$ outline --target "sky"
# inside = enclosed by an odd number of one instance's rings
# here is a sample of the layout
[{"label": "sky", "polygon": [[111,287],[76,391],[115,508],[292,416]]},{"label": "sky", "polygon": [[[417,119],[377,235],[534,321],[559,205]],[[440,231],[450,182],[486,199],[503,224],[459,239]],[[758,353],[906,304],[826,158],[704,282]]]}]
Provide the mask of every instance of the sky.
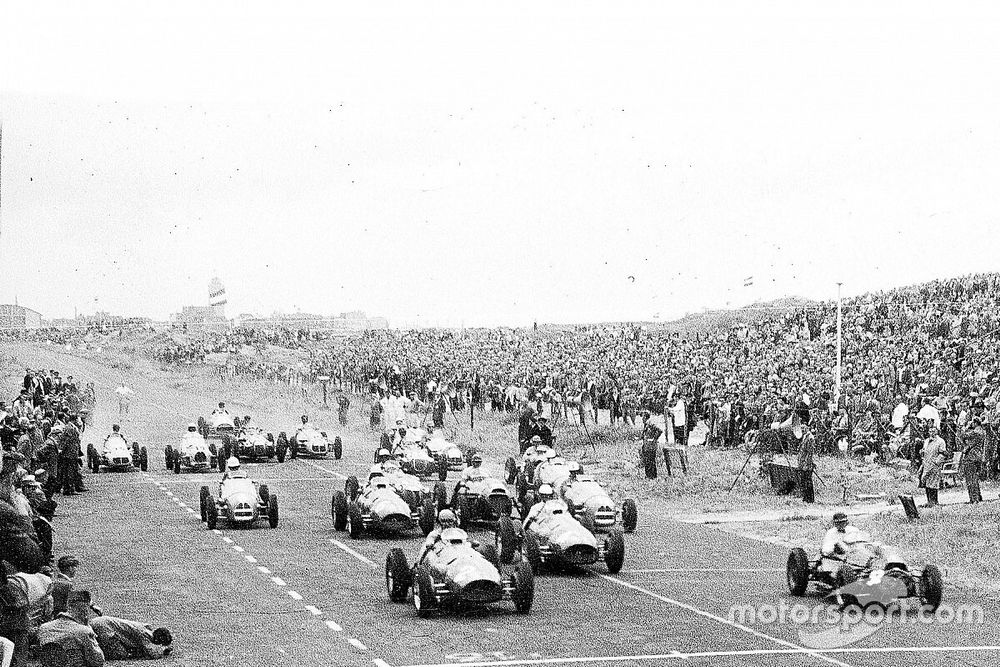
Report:
[{"label": "sky", "polygon": [[227,314],[366,311],[402,326],[481,326],[661,319],[789,295],[831,300],[842,282],[845,296],[1000,267],[995,249],[1000,211],[1000,9],[986,2],[720,2],[405,2],[401,3],[113,2],[5,3],[0,22],[0,118],[3,122],[0,203],[0,303],[17,301],[51,318],[101,310],[164,319],[185,305],[207,305],[207,283],[217,275],[227,287]]}]

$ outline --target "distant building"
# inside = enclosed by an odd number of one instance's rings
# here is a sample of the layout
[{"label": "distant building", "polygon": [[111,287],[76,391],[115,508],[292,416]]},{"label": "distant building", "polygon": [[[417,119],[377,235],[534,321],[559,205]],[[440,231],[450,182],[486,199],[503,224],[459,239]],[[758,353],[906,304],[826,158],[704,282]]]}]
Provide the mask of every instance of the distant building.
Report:
[{"label": "distant building", "polygon": [[36,311],[22,306],[7,304],[0,304],[0,328],[5,329],[37,329],[42,327],[41,314]]}]

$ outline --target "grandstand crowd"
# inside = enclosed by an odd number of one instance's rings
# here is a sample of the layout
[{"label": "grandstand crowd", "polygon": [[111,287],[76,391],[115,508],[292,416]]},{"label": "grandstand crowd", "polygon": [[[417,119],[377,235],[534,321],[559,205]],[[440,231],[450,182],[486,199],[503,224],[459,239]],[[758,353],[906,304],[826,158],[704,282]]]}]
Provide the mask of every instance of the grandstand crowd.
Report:
[{"label": "grandstand crowd", "polygon": [[62,377],[59,371],[27,369],[12,401],[0,401],[0,588],[0,664],[22,667],[36,656],[44,667],[55,665],[99,667],[107,659],[157,658],[169,653],[170,632],[133,621],[105,614],[93,603],[88,591],[74,590],[73,580],[81,560],[69,553],[54,560],[57,523],[72,520],[55,496],[68,497],[89,491],[84,484],[81,438],[97,402],[93,382],[87,382],[81,390],[73,376]]}]

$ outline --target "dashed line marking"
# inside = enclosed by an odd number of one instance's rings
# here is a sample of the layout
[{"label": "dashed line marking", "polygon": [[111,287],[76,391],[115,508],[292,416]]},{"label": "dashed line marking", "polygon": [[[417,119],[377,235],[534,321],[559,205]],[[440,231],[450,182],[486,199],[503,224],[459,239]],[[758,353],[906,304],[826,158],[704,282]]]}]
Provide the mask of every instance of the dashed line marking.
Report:
[{"label": "dashed line marking", "polygon": [[375,563],[363,555],[344,544],[338,540],[330,539],[330,542],[342,550],[351,555],[360,561],[374,568],[378,567]]},{"label": "dashed line marking", "polygon": [[355,638],[351,637],[348,637],[347,640],[351,645],[362,651],[366,651],[369,649],[365,645]]},{"label": "dashed line marking", "polygon": [[250,563],[257,563],[257,559],[254,556],[250,555],[244,555],[245,560]]},{"label": "dashed line marking", "polygon": [[302,600],[303,596],[297,592],[293,590],[290,590],[286,592],[288,596],[296,600]]},{"label": "dashed line marking", "polygon": [[786,572],[785,568],[737,568],[731,569],[709,568],[658,568],[654,569],[632,569],[623,571],[624,574],[635,573],[714,573],[718,572],[741,573],[776,572]]},{"label": "dashed line marking", "polygon": [[195,510],[192,508],[188,507],[187,510],[190,513],[195,513]]},{"label": "dashed line marking", "polygon": [[273,582],[278,586],[283,587],[287,585],[285,581],[279,577],[275,576],[271,577],[272,583]]},{"label": "dashed line marking", "polygon": [[377,658],[373,660],[373,664],[377,667],[392,667],[386,661]]},{"label": "dashed line marking", "polygon": [[225,543],[230,544],[234,543],[232,542],[234,541],[230,538],[226,537],[222,537],[222,539]]},{"label": "dashed line marking", "polygon": [[266,567],[262,566],[258,566],[257,569],[260,572],[264,574],[269,575],[271,574],[271,570],[270,570]]},{"label": "dashed line marking", "polygon": [[222,535],[222,534],[221,530],[217,529],[212,529],[212,532],[217,535]]},{"label": "dashed line marking", "polygon": [[316,607],[312,605],[305,605],[305,609],[315,616],[318,616],[324,613]]},{"label": "dashed line marking", "polygon": [[328,620],[324,622],[328,628],[333,631],[338,632],[342,632],[342,627],[332,620]]},{"label": "dashed line marking", "polygon": [[236,551],[239,552],[243,552],[246,550],[242,547],[237,545],[235,545],[231,548]]},{"label": "dashed line marking", "polygon": [[178,501],[178,505],[181,507],[187,507],[186,503]]},{"label": "dashed line marking", "polygon": [[306,463],[335,477],[346,480],[348,476],[341,473],[324,467],[312,461],[305,461]]}]

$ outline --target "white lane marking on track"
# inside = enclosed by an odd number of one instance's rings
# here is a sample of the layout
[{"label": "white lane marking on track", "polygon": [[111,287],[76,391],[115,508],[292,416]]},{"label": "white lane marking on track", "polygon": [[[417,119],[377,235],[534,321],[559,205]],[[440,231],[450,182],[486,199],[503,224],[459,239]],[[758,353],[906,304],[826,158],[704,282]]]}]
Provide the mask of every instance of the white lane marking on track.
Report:
[{"label": "white lane marking on track", "polygon": [[328,628],[336,632],[342,632],[342,627],[338,624],[332,620],[328,620],[324,622]]},{"label": "white lane marking on track", "polygon": [[318,616],[324,613],[316,607],[312,605],[305,605],[305,609],[315,616]]},{"label": "white lane marking on track", "polygon": [[756,630],[682,602],[658,594],[642,587],[612,576],[596,573],[599,577],[616,584],[644,594],[666,603],[753,635],[792,649],[796,652],[816,658],[841,667],[850,667],[848,664],[810,649]]},{"label": "white lane marking on track", "polygon": [[183,502],[178,502],[178,505],[181,507],[187,507],[187,505]]},{"label": "white lane marking on track", "polygon": [[375,658],[377,659],[373,659],[373,664],[377,667],[392,667],[387,662],[381,659]]},{"label": "white lane marking on track", "polygon": [[222,535],[222,532],[218,529],[212,529],[212,532],[217,535]]},{"label": "white lane marking on track", "polygon": [[250,563],[257,563],[257,559],[254,556],[250,555],[244,555],[245,560]]},{"label": "white lane marking on track", "polygon": [[283,587],[287,585],[285,581],[279,577],[275,576],[271,577],[271,581],[275,583],[275,585],[280,586],[278,587]]},{"label": "white lane marking on track", "polygon": [[195,510],[192,508],[188,507],[187,510],[190,513],[195,513]]},{"label": "white lane marking on track", "polygon": [[632,569],[623,571],[622,574],[635,573],[696,573],[700,572],[711,573],[715,572],[724,573],[744,573],[767,572],[785,572],[785,568],[736,568],[732,569],[710,568],[657,568],[655,569]]},{"label": "white lane marking on track", "polygon": [[303,596],[297,592],[293,590],[291,590],[286,592],[287,595],[292,598],[296,600],[302,600]]},{"label": "white lane marking on track", "polygon": [[[405,667],[497,667],[557,664],[618,663],[642,662],[647,661],[685,660],[699,658],[750,657],[762,656],[800,655],[801,651],[794,649],[760,649],[737,651],[708,651],[683,653],[676,650],[666,654],[655,654],[624,656],[602,656],[520,659],[411,665]],[[981,652],[1000,651],[1000,646],[974,646],[948,647],[930,646],[928,647],[848,647],[815,651],[819,654],[887,654],[932,652],[937,653],[954,652]]]},{"label": "white lane marking on track", "polygon": [[264,574],[269,575],[271,574],[271,571],[266,567],[262,566],[258,566],[257,569],[260,572]]},{"label": "white lane marking on track", "polygon": [[337,540],[333,539],[328,540],[336,546],[357,559],[375,568],[379,567],[375,563],[363,555]]},{"label": "white lane marking on track", "polygon": [[341,473],[324,467],[312,461],[304,461],[308,464],[318,469],[328,473],[332,475],[337,478],[347,480],[348,476]]},{"label": "white lane marking on track", "polygon": [[236,545],[235,545],[232,547],[234,551],[240,552],[244,552],[245,551],[243,547]]},{"label": "white lane marking on track", "polygon": [[222,539],[225,543],[230,544],[234,543],[232,542],[234,541],[230,538],[226,537],[222,537]]},{"label": "white lane marking on track", "polygon": [[366,646],[358,640],[352,637],[347,638],[348,643],[362,651],[368,651],[367,646]]}]

